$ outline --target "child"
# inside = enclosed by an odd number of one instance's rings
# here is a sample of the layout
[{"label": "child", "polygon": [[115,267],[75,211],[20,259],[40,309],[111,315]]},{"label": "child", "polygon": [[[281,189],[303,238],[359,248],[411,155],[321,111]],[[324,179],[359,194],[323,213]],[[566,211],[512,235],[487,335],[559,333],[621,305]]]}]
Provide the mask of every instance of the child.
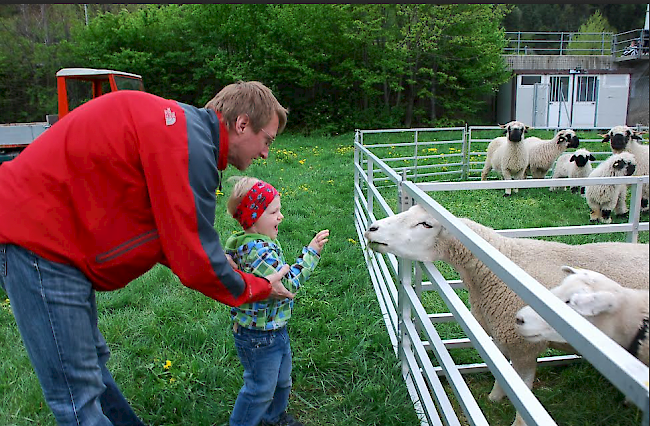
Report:
[{"label": "child", "polygon": [[[291,375],[292,364],[290,343],[286,325],[291,315],[294,301],[288,297],[282,300],[272,299],[242,305],[231,309],[233,324],[233,335],[238,355],[244,369],[244,384],[238,395],[230,419],[230,426],[284,425],[303,426],[286,412],[292,382]],[[225,250],[241,270],[261,276],[280,270],[286,263],[278,238],[278,226],[282,220],[280,194],[273,186],[256,178],[248,177],[234,177],[229,180],[237,180],[227,203],[228,212],[241,224],[243,229],[229,237],[225,244]],[[305,282],[318,263],[323,246],[328,241],[329,229],[317,233],[308,246],[303,248],[301,254],[283,280],[289,291],[294,292]]]}]

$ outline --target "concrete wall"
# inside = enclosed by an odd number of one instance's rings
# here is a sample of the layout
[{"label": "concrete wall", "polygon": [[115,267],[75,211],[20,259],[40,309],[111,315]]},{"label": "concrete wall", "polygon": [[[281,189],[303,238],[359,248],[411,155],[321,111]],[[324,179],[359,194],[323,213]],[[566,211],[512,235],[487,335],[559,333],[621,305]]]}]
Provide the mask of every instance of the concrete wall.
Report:
[{"label": "concrete wall", "polygon": [[[648,127],[650,111],[649,104],[649,62],[647,58],[624,61],[617,61],[610,55],[592,56],[580,55],[503,55],[509,69],[518,73],[540,73],[581,69],[593,74],[610,73],[630,73],[630,89],[626,125],[642,124]],[[515,112],[512,107],[512,97],[516,95],[512,88],[513,81],[509,81],[500,88],[496,101],[497,105],[496,117],[500,123],[506,122],[514,118]]]}]

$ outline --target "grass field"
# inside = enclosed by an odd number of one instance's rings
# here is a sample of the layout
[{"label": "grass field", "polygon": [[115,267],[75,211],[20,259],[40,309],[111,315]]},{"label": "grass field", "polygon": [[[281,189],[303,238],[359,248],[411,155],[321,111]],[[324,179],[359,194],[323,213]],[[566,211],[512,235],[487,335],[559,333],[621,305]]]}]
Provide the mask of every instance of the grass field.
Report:
[{"label": "grass field", "polygon": [[[282,134],[274,145],[269,160],[257,162],[244,173],[267,180],[281,192],[284,218],[279,235],[288,261],[294,259],[317,231],[327,228],[332,232],[316,271],[296,297],[295,312],[289,326],[294,354],[294,383],[289,410],[307,425],[357,425],[398,426],[419,424],[393,352],[360,249],[353,216],[353,133],[334,137],[307,137]],[[243,378],[232,340],[228,308],[182,285],[168,269],[159,265],[120,291],[97,294],[101,329],[113,353],[108,365],[136,412],[150,425],[225,425]],[[570,366],[540,368],[534,391],[560,425],[640,425],[640,410],[622,405],[623,395],[585,361]],[[587,223],[586,203],[568,190],[554,193],[541,189],[524,191],[504,201],[501,191],[485,191],[481,194],[449,193],[436,195],[437,200],[458,216],[467,216],[498,229],[508,228]],[[41,391],[23,347],[5,293],[0,293],[0,426],[55,425],[53,417],[44,402]],[[486,400],[493,380],[488,373],[471,375],[467,379],[491,425],[509,425],[514,417],[514,409],[508,401],[494,405]],[[218,197],[216,227],[224,239],[239,226],[226,212],[225,201],[230,188],[227,183]],[[465,350],[457,356],[477,361],[474,350]],[[241,173],[229,167],[223,178]],[[453,270],[443,268],[446,274],[453,275]]]}]

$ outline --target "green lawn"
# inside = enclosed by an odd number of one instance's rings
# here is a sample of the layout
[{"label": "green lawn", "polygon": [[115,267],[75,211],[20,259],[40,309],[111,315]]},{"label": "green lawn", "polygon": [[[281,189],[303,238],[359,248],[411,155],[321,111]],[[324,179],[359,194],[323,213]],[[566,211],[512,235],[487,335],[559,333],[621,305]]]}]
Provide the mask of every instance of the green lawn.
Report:
[{"label": "green lawn", "polygon": [[[294,383],[289,410],[307,425],[371,425],[394,426],[419,424],[385,328],[359,244],[353,216],[353,133],[334,137],[307,137],[282,134],[274,145],[270,160],[257,162],[244,173],[270,181],[281,193],[284,218],[279,235],[288,261],[294,259],[317,231],[327,228],[331,233],[317,270],[297,296],[290,331],[294,356]],[[243,379],[230,332],[228,308],[186,287],[166,267],[158,266],[120,291],[98,294],[100,327],[113,352],[109,367],[138,414],[150,425],[225,425]],[[623,405],[623,395],[586,362],[570,366],[540,368],[534,391],[561,425],[640,425],[640,411]],[[497,229],[507,228],[589,223],[585,201],[569,191],[553,193],[542,190],[522,190],[509,199],[502,198],[502,190],[437,194],[436,199],[457,215],[471,217]],[[5,293],[0,293],[0,425],[55,425],[54,420],[43,399],[41,391],[21,343]],[[479,374],[466,377],[491,424],[510,426],[515,410],[509,402],[493,404],[486,401],[493,380],[491,374]],[[218,197],[216,228],[224,238],[239,227],[226,213],[225,201],[230,188],[227,183]],[[467,349],[459,358],[476,361],[476,352]],[[230,167],[223,178],[241,173]],[[454,271],[447,268],[445,274],[451,276]]]}]

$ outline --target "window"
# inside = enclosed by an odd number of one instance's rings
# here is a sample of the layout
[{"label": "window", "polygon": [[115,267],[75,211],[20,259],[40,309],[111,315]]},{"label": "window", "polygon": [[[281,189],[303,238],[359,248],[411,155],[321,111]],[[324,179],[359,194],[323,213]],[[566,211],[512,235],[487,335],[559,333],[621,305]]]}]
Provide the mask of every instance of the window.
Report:
[{"label": "window", "polygon": [[596,76],[579,76],[578,79],[578,84],[576,96],[576,102],[596,102],[597,85],[598,81]]},{"label": "window", "polygon": [[521,84],[522,86],[533,85],[539,83],[541,83],[541,76],[521,76]]},{"label": "window", "polygon": [[551,76],[550,81],[550,102],[568,102],[568,95],[569,77],[559,76]]}]

